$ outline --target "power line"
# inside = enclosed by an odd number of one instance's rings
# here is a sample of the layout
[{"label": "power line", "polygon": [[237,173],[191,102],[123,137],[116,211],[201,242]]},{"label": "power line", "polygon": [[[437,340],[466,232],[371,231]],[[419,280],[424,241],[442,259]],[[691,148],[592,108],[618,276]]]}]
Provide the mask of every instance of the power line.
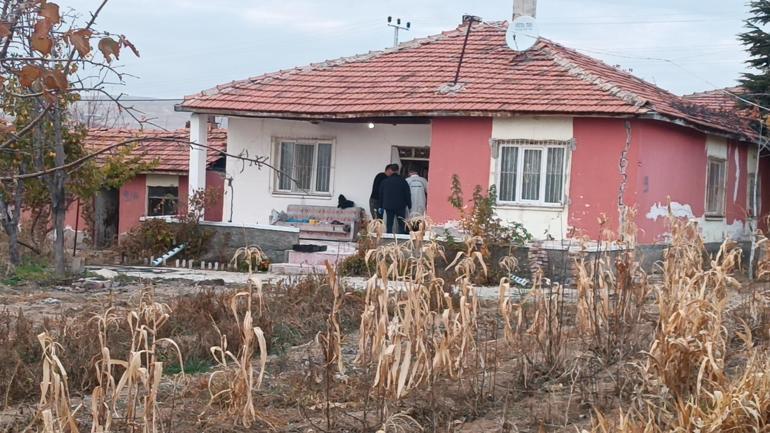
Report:
[{"label": "power line", "polygon": [[593,51],[596,53],[609,55],[623,58],[658,61],[670,64],[678,68],[692,77],[698,79],[707,84],[719,92],[738,100],[742,102],[760,109],[766,111],[770,112],[770,108],[761,105],[743,97],[718,86],[709,80],[690,70],[682,66],[673,60],[664,58],[648,57],[637,57],[613,54],[608,52],[602,53],[601,52],[588,49],[576,49],[579,51],[584,51],[589,52]]}]

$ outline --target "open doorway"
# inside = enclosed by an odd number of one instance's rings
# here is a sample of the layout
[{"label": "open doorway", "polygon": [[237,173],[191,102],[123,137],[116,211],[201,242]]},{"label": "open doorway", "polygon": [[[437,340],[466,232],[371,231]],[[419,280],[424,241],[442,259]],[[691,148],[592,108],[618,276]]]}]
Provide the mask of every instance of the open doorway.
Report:
[{"label": "open doorway", "polygon": [[407,177],[409,172],[413,170],[417,172],[422,177],[429,180],[429,169],[430,147],[397,147],[401,168],[401,174],[403,177]]},{"label": "open doorway", "polygon": [[94,246],[99,249],[106,248],[113,246],[118,237],[119,217],[119,190],[114,188],[101,190],[95,197],[93,207],[94,214],[93,215],[94,222],[93,233],[93,238]]}]

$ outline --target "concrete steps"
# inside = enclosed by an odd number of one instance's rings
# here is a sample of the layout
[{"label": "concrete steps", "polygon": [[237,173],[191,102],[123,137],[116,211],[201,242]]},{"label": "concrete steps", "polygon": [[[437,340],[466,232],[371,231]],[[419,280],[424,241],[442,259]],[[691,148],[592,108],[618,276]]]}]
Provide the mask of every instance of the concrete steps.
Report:
[{"label": "concrete steps", "polygon": [[275,263],[270,265],[269,272],[274,274],[283,275],[306,275],[321,274],[325,275],[327,272],[325,266],[319,265],[298,264],[292,263]]},{"label": "concrete steps", "polygon": [[327,261],[333,265],[341,262],[355,253],[318,252],[312,253],[299,252],[291,250],[288,253],[288,263],[308,265],[324,265]]}]

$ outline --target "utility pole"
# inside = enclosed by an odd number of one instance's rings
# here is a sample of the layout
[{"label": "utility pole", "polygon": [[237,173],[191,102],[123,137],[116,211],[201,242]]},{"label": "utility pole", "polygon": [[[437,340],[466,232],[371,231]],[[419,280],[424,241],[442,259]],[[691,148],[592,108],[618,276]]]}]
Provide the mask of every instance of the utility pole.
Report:
[{"label": "utility pole", "polygon": [[400,25],[402,24],[401,18],[397,18],[394,25],[392,16],[388,16],[387,20],[388,26],[395,28],[394,29],[394,48],[398,46],[399,42],[399,31],[404,30],[409,31],[411,27],[411,23],[407,21],[405,26]]}]

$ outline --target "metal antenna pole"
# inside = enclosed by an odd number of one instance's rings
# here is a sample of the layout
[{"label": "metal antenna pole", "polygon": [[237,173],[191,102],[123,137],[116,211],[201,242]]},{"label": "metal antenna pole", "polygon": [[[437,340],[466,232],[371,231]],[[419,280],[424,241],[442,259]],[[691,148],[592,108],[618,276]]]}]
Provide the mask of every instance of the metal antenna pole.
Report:
[{"label": "metal antenna pole", "polygon": [[467,21],[467,28],[460,57],[457,68],[453,84],[453,86],[456,86],[458,82],[460,77],[460,73],[465,54],[468,41],[471,32],[472,26],[476,21],[476,17],[469,17]]},{"label": "metal antenna pole", "polygon": [[398,46],[399,42],[399,31],[400,27],[396,26],[393,26],[394,30],[394,40],[393,44],[394,48]]},{"label": "metal antenna pole", "polygon": [[399,43],[399,31],[404,30],[409,31],[411,28],[411,23],[407,21],[405,26],[401,26],[401,18],[396,18],[395,23],[393,23],[393,17],[389,16],[387,19],[387,25],[394,28],[394,39],[393,46],[394,48],[398,47]]}]

